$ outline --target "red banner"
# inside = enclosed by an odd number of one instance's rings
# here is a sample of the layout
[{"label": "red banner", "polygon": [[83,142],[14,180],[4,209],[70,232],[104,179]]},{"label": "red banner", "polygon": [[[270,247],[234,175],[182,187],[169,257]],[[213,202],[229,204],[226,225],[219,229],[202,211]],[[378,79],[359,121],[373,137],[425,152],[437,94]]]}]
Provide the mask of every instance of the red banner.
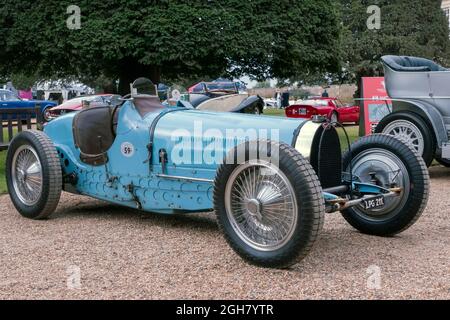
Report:
[{"label": "red banner", "polygon": [[363,113],[364,127],[362,131],[362,135],[371,135],[377,124],[386,116],[391,113],[392,107],[391,101],[389,99],[385,86],[384,77],[364,77],[362,80],[362,88],[363,108]]}]

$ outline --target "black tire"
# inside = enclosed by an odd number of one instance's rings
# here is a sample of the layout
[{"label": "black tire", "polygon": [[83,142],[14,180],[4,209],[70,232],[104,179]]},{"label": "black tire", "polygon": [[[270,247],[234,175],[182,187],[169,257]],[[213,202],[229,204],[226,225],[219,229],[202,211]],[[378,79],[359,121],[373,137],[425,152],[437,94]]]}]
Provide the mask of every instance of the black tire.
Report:
[{"label": "black tire", "polygon": [[264,113],[264,108],[263,106],[259,106],[257,109],[257,113],[255,114],[259,115],[263,115]]},{"label": "black tire", "polygon": [[[238,147],[233,150],[235,163],[237,163],[236,156],[245,152],[245,161],[261,159],[260,150],[271,150],[271,162],[277,161],[279,170],[285,175],[294,192],[298,210],[295,212],[297,223],[293,225],[293,234],[283,246],[272,251],[259,250],[246,244],[234,229],[228,216],[225,201],[227,184],[234,170],[243,165],[241,164],[223,164],[218,170],[215,181],[214,196],[214,205],[219,226],[225,238],[234,251],[245,260],[250,263],[258,266],[270,268],[286,268],[302,260],[309,252],[316,241],[323,226],[325,209],[321,186],[316,174],[310,164],[294,149],[288,145],[267,141],[245,143],[244,148]],[[276,156],[272,150],[280,150]],[[250,160],[252,154],[258,154]]]},{"label": "black tire", "polygon": [[410,194],[404,195],[407,199],[399,204],[383,217],[378,217],[376,221],[367,218],[359,213],[357,208],[351,208],[343,211],[342,213],[347,222],[362,233],[380,236],[391,236],[402,232],[409,228],[418,220],[425,208],[429,197],[429,174],[426,166],[423,160],[414,149],[393,136],[376,134],[361,139],[352,145],[351,152],[347,152],[344,156],[343,160],[344,164],[344,170],[348,169],[352,160],[357,158],[360,154],[369,150],[379,149],[388,151],[399,159],[407,170],[402,175],[408,175],[410,183]]},{"label": "black tire", "polygon": [[[60,161],[56,149],[51,141],[44,132],[37,131],[24,131],[15,137],[12,141],[8,150],[6,162],[6,173],[7,185],[10,197],[14,205],[21,215],[27,218],[34,219],[45,219],[54,212],[58,204],[60,198],[62,187],[62,174]],[[41,165],[42,181],[42,188],[36,203],[32,205],[27,205],[20,197],[14,186],[12,169],[13,165],[14,157],[18,149],[26,146],[31,147],[36,153]]]},{"label": "black tire", "polygon": [[261,115],[263,113],[259,106],[254,106],[247,108],[242,111],[242,113],[247,114]]},{"label": "black tire", "polygon": [[436,139],[430,124],[420,116],[414,113],[410,112],[396,112],[398,113],[393,113],[383,118],[376,128],[374,133],[382,133],[386,134],[385,129],[393,122],[398,120],[402,120],[407,121],[415,125],[420,131],[423,137],[424,141],[424,150],[421,156],[422,156],[428,168],[432,163],[435,155],[436,149]]}]

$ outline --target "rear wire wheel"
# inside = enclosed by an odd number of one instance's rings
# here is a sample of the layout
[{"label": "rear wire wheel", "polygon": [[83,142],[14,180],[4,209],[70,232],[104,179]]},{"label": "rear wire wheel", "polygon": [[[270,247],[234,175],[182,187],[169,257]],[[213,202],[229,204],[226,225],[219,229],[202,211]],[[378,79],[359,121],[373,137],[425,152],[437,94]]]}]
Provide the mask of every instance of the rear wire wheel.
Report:
[{"label": "rear wire wheel", "polygon": [[59,201],[62,189],[62,174],[60,161],[56,149],[50,139],[43,132],[37,131],[26,131],[19,134],[14,138],[9,146],[6,163],[6,175],[7,185],[10,197],[14,205],[21,215],[27,218],[34,219],[42,219],[46,218],[53,213],[57,206]]}]

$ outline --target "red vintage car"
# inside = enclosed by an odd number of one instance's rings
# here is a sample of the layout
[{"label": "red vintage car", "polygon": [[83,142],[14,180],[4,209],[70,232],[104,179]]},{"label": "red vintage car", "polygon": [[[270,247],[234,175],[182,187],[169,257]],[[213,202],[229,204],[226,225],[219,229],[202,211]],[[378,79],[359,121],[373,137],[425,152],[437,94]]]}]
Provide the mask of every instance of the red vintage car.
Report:
[{"label": "red vintage car", "polygon": [[293,118],[311,119],[314,115],[320,115],[325,116],[333,122],[348,123],[352,123],[359,124],[360,114],[360,110],[359,106],[354,106],[344,105],[338,98],[330,98],[316,97],[302,101],[285,109],[286,117]]},{"label": "red vintage car", "polygon": [[86,102],[93,106],[97,104],[102,105],[107,104],[111,104],[115,100],[121,98],[121,96],[112,94],[99,94],[101,95],[96,95],[80,97],[72,99],[56,107],[49,109],[48,114],[48,119],[49,121],[65,114],[81,110],[83,106],[83,102]]}]

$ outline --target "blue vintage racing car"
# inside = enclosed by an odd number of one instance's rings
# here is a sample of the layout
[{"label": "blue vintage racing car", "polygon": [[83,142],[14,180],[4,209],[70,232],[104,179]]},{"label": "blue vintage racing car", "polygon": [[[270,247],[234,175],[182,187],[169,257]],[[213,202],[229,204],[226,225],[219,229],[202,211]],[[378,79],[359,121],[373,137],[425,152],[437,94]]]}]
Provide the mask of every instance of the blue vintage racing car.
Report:
[{"label": "blue vintage racing car", "polygon": [[321,231],[326,213],[341,212],[348,222],[363,233],[381,236],[390,236],[404,231],[416,221],[426,206],[429,190],[429,175],[422,158],[411,148],[393,136],[377,135],[363,138],[350,146],[350,150],[342,156],[336,125],[319,118],[309,121],[240,114],[207,112],[185,108],[182,102],[172,108],[162,105],[151,89],[149,80],[141,79],[133,84],[133,93],[118,105],[92,108],[60,117],[47,125],[43,132],[27,131],[20,134],[12,141],[7,157],[7,183],[11,199],[20,214],[27,218],[44,220],[55,211],[62,191],[83,195],[148,212],[170,214],[215,211],[220,228],[231,247],[248,262],[264,267],[283,268],[295,264],[308,254]]}]

